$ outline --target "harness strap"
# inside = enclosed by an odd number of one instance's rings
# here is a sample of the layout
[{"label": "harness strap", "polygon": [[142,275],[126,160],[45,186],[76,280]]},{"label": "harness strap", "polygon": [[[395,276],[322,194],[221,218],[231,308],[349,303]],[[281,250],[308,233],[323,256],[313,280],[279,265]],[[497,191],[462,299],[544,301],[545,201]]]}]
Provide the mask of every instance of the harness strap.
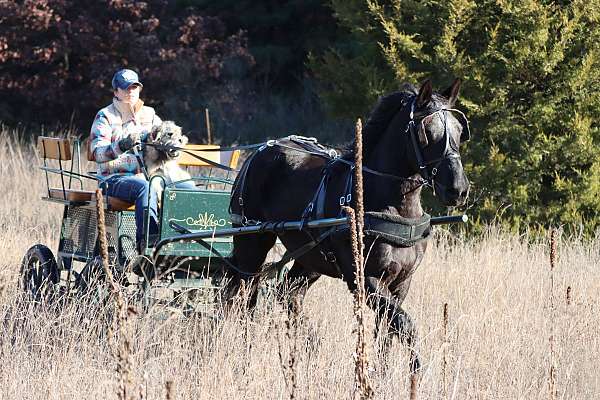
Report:
[{"label": "harness strap", "polygon": [[[254,158],[260,151],[260,150],[252,153],[247,160],[243,165],[238,175],[239,189],[237,199],[241,214],[239,223],[242,225],[246,225],[248,221],[245,215],[244,209],[244,205],[245,183],[246,177],[250,166]],[[232,202],[235,200],[231,196],[229,208],[229,212],[233,217],[232,208]]]},{"label": "harness strap", "polygon": [[350,206],[352,200],[353,180],[353,173],[356,165],[351,165],[348,171],[348,176],[347,174],[346,181],[345,190],[339,200],[340,210],[339,215],[342,215],[342,209],[341,207],[345,205]]},{"label": "harness strap", "polygon": [[415,125],[414,120],[411,120],[408,125],[407,129],[410,135],[412,144],[419,168],[419,172],[424,180],[429,181],[431,180],[428,169],[427,168],[427,164],[425,163],[421,148],[420,147],[417,142],[417,137],[416,139],[417,134]]},{"label": "harness strap", "polygon": [[212,148],[202,149],[202,151],[211,152],[221,151],[225,152],[229,151],[244,150],[256,149],[267,144],[267,142],[261,142],[263,143],[244,145],[234,146],[224,147]]},{"label": "harness strap", "polygon": [[321,244],[321,242],[335,232],[337,227],[331,227],[324,232],[316,238],[312,238],[311,234],[311,240],[302,246],[292,252],[286,251],[280,260],[276,264],[277,268],[280,269],[291,260],[296,259],[302,256]]},{"label": "harness strap", "polygon": [[316,218],[319,219],[319,207],[317,203],[322,203],[321,199],[325,196],[326,192],[326,188],[325,187],[328,176],[328,171],[325,167],[322,172],[322,177],[316,191],[311,200],[303,212],[301,217],[302,225],[301,229],[303,228],[304,224],[308,218],[310,218],[311,215],[315,210],[317,215]]},{"label": "harness strap", "polygon": [[[155,148],[158,150],[173,150],[180,151],[189,155],[213,167],[219,168],[231,172],[236,172],[238,171],[228,166],[218,163],[206,158],[196,154],[192,151],[182,148],[174,146],[169,146],[157,144],[149,143],[145,143],[146,146],[150,146]],[[226,151],[220,149],[218,151]],[[201,151],[206,151],[205,149]]]},{"label": "harness strap", "polygon": [[[368,173],[374,175],[390,179],[404,182],[405,181],[414,181],[423,184],[428,183],[422,179],[416,179],[408,177],[402,177],[387,173],[374,170],[368,167],[364,166],[362,168],[363,171]],[[351,166],[355,166],[354,162],[347,160],[343,158],[338,158],[334,161],[337,161]]]}]

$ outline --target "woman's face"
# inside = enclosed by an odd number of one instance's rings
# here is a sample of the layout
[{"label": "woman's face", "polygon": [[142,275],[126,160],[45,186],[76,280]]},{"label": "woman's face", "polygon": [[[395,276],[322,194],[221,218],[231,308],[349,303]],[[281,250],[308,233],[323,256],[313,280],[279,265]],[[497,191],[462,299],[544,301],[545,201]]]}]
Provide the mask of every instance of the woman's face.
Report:
[{"label": "woman's face", "polygon": [[114,92],[117,98],[124,103],[134,105],[138,102],[141,89],[140,85],[134,84],[128,87],[128,88],[124,90],[119,88]]}]

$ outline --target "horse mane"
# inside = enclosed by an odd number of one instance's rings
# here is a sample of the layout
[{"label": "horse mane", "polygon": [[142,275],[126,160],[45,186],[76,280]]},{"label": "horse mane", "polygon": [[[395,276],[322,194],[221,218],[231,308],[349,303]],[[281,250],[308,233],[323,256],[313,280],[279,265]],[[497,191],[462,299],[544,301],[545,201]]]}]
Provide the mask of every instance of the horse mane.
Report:
[{"label": "horse mane", "polygon": [[[401,108],[405,106],[409,98],[418,94],[417,88],[413,85],[408,83],[404,83],[399,90],[379,98],[375,106],[371,112],[362,130],[363,146],[363,157],[366,159],[375,147],[380,137],[387,128],[393,118]],[[351,145],[354,150],[354,140]],[[348,154],[348,156],[353,157],[353,154]]]}]

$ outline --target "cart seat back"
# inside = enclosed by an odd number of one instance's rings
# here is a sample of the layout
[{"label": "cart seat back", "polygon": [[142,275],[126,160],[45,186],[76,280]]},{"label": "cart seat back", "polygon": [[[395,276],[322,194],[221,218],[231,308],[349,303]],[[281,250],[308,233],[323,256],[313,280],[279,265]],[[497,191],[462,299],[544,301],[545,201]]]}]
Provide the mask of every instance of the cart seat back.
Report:
[{"label": "cart seat back", "polygon": [[[220,146],[215,145],[189,144],[185,146],[185,150],[210,161],[235,169],[238,163],[240,154],[240,150],[224,151],[220,151]],[[187,152],[182,152],[178,160],[178,165],[186,167],[212,167],[212,165],[207,162],[195,157]]]},{"label": "cart seat back", "polygon": [[[47,196],[42,199],[67,203],[75,203],[79,204],[91,202],[94,194],[94,192],[83,189],[83,184],[79,176],[80,174],[79,162],[74,163],[73,154],[71,144],[68,138],[49,137],[39,136],[37,140],[37,146],[39,154],[43,161],[43,166],[40,168],[45,171],[46,175],[47,189]],[[54,176],[59,176],[60,180],[59,187],[51,187],[50,173]],[[73,186],[74,181],[79,183],[77,190]],[[74,164],[78,164],[76,169]]]},{"label": "cart seat back", "polygon": [[[96,201],[95,191],[89,190],[84,190],[81,183],[80,188],[76,189],[71,186],[74,181],[82,182],[78,179],[72,179],[73,167],[73,153],[71,143],[68,138],[60,138],[39,136],[37,143],[39,153],[43,160],[46,173],[51,172],[58,174],[61,178],[61,182],[60,187],[47,187],[47,196],[45,199],[67,203],[75,205],[92,203]],[[113,211],[131,211],[135,209],[133,204],[114,197],[109,197],[106,201],[106,208]],[[47,160],[54,160],[58,161],[58,168],[54,169],[49,167]],[[71,161],[69,169],[67,170],[63,168],[62,161]],[[86,150],[88,143],[84,144]],[[76,172],[79,173],[79,167]]]},{"label": "cart seat back", "polygon": [[37,143],[40,156],[44,159],[58,160],[65,161],[72,161],[72,154],[71,147],[69,139],[64,138],[46,137],[40,136]]}]

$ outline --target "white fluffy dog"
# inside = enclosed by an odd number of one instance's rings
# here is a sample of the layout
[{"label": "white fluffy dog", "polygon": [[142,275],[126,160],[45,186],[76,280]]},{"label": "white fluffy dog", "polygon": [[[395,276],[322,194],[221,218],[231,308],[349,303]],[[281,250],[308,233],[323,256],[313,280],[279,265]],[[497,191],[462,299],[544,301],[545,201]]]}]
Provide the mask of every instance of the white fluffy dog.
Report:
[{"label": "white fluffy dog", "polygon": [[[159,175],[163,177],[167,185],[171,183],[192,178],[190,174],[178,165],[177,160],[181,152],[168,147],[183,148],[188,142],[188,138],[182,134],[181,127],[177,126],[173,121],[163,121],[163,123],[153,128],[147,138],[143,153],[143,161],[149,176]],[[163,188],[159,179],[153,181],[153,185],[152,189],[158,194],[158,199],[161,199]]]}]

